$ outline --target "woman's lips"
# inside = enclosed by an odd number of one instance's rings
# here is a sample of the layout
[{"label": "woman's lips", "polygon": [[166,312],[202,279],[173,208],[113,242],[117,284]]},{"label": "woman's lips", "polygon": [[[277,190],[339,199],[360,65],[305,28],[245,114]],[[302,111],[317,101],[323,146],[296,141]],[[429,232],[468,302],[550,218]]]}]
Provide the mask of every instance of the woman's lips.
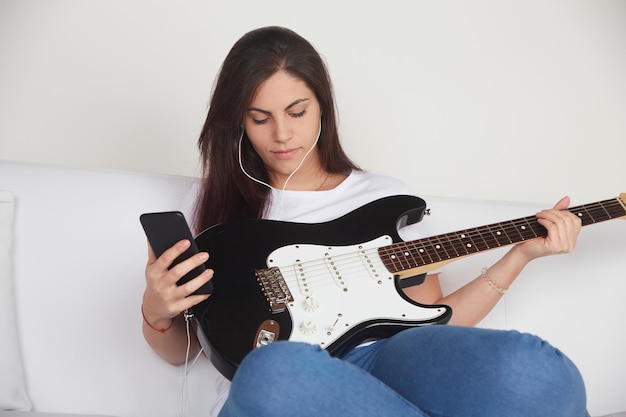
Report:
[{"label": "woman's lips", "polygon": [[288,150],[272,151],[272,152],[278,159],[285,160],[292,158],[298,151],[298,149],[286,149]]}]

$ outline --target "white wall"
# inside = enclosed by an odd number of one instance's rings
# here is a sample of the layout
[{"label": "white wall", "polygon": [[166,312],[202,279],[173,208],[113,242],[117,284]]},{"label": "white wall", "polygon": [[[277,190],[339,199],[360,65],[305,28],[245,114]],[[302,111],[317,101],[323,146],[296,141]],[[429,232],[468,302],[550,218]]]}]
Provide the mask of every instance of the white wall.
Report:
[{"label": "white wall", "polygon": [[626,2],[622,0],[440,1],[395,0],[387,3],[372,0],[297,2],[281,0],[268,2],[249,1],[79,0],[0,0],[0,155],[2,159],[188,175],[198,174],[196,140],[206,112],[212,84],[220,63],[235,40],[249,29],[271,24],[289,26],[309,39],[326,58],[335,83],[343,140],[351,156],[365,168],[404,178],[418,194],[524,201],[550,202],[567,193],[579,204],[611,197],[626,190],[626,177],[621,166],[626,143]]}]

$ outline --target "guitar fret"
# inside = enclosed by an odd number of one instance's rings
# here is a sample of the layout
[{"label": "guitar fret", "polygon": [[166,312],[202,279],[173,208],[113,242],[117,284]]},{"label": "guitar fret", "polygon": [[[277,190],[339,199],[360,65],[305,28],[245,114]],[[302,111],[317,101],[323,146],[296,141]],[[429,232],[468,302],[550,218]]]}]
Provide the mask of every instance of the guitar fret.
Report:
[{"label": "guitar fret", "polygon": [[450,236],[449,241],[457,257],[463,256],[469,254],[468,250],[467,249],[462,241],[462,236],[464,236],[464,234],[460,233],[462,234],[449,234],[446,236]]},{"label": "guitar fret", "polygon": [[607,220],[611,218],[610,214],[601,206],[600,207],[594,206],[590,207],[584,207],[586,211],[589,215],[589,221],[593,223],[595,223],[599,221]]},{"label": "guitar fret", "polygon": [[611,216],[609,212],[607,211],[605,206],[601,206],[602,210],[602,212],[606,214],[607,217],[605,219],[607,220],[611,218]]},{"label": "guitar fret", "polygon": [[445,243],[440,240],[442,239],[437,238],[433,244],[432,248],[434,253],[439,261],[442,261],[450,258],[449,257],[447,250],[445,248]]},{"label": "guitar fret", "polygon": [[538,237],[537,231],[535,230],[536,226],[539,226],[535,218],[529,218],[527,217],[520,220],[518,224],[518,230],[522,236],[522,240],[526,240],[531,239]]},{"label": "guitar fret", "polygon": [[474,253],[475,251],[475,245],[473,241],[470,236],[471,231],[468,229],[463,232],[463,233],[459,235],[459,241],[461,244],[460,248],[464,250],[468,254]]},{"label": "guitar fret", "polygon": [[384,265],[391,272],[397,272],[403,270],[399,265],[397,261],[397,257],[394,249],[397,245],[391,245],[379,249],[379,252]]},{"label": "guitar fret", "polygon": [[443,247],[447,256],[447,259],[451,259],[459,256],[458,252],[454,243],[455,242],[450,239],[449,235],[442,235],[440,240]]},{"label": "guitar fret", "polygon": [[620,217],[626,215],[626,209],[620,203],[618,199],[613,199],[576,207],[569,210],[583,220],[582,221],[584,225],[600,222]]},{"label": "guitar fret", "polygon": [[419,262],[415,257],[415,255],[420,255],[416,251],[411,249],[411,245],[402,245],[402,253],[406,261],[407,261],[411,268],[416,267],[420,265],[421,260],[421,258]]},{"label": "guitar fret", "polygon": [[397,255],[403,265],[407,265],[407,269],[413,268],[413,267],[417,266],[417,263],[408,245],[402,245],[401,244],[399,253]]},{"label": "guitar fret", "polygon": [[412,245],[414,249],[414,253],[418,256],[420,260],[422,265],[428,264],[423,255],[424,253],[423,249],[420,245],[416,245],[414,241]]},{"label": "guitar fret", "polygon": [[611,217],[610,213],[608,212],[604,206],[596,207],[594,205],[592,220],[594,222],[606,220],[610,219]]},{"label": "guitar fret", "polygon": [[[611,208],[612,218],[618,218],[625,215],[626,213],[626,206],[621,203],[619,199],[615,199],[611,201],[611,206],[606,206]],[[623,203],[626,204],[626,202]]]},{"label": "guitar fret", "polygon": [[477,240],[478,238],[477,246],[480,251],[491,249],[489,245],[485,239],[484,234],[484,227],[473,229],[477,231]]},{"label": "guitar fret", "polygon": [[434,259],[433,258],[429,250],[430,244],[429,245],[429,240],[422,241],[426,244],[421,245],[419,249],[420,254],[423,256],[425,255],[427,258],[426,262],[429,264],[434,263],[438,260]]},{"label": "guitar fret", "polygon": [[440,261],[450,259],[450,256],[446,247],[447,242],[443,241],[439,238],[435,244],[434,248],[438,250],[437,251],[438,257]]},{"label": "guitar fret", "polygon": [[523,238],[519,229],[515,224],[514,221],[510,221],[506,222],[506,226],[504,228],[507,232],[507,234],[513,243],[520,242]]},{"label": "guitar fret", "polygon": [[496,227],[496,234],[498,242],[502,245],[507,245],[513,243],[513,239],[511,239],[510,233],[507,229],[504,224],[500,223],[498,224],[492,225],[492,228]]},{"label": "guitar fret", "polygon": [[480,234],[482,238],[485,243],[487,249],[490,249],[496,246],[497,246],[497,241],[495,241],[493,234],[490,229],[489,227],[483,227],[484,231]]},{"label": "guitar fret", "polygon": [[501,226],[500,224],[495,224],[486,226],[490,231],[495,241],[497,242],[498,246],[503,246],[512,243],[511,239],[509,237]]},{"label": "guitar fret", "polygon": [[573,213],[580,217],[583,223],[583,224],[588,223],[595,223],[595,219],[589,211],[588,207],[586,206],[581,206],[580,209]]},{"label": "guitar fret", "polygon": [[[403,242],[378,249],[381,259],[390,272],[396,273],[401,271],[461,257],[482,251],[504,246],[547,235],[546,229],[540,225],[535,216],[526,217],[459,231],[409,242]],[[580,218],[583,226],[604,221],[626,216],[626,208],[619,198],[570,208],[568,210]]]},{"label": "guitar fret", "polygon": [[404,255],[404,252],[396,255],[399,262],[403,270],[404,269],[409,269],[413,267],[411,263],[409,261]]},{"label": "guitar fret", "polygon": [[431,262],[429,263],[434,263],[439,261],[441,260],[438,255],[436,250],[434,250],[434,248],[435,244],[431,241],[434,239],[429,239],[426,243],[422,248],[424,254],[426,254]]},{"label": "guitar fret", "polygon": [[461,244],[460,248],[465,251],[468,255],[469,254],[476,252],[474,243],[470,237],[470,229],[468,229],[459,235],[459,241]]}]

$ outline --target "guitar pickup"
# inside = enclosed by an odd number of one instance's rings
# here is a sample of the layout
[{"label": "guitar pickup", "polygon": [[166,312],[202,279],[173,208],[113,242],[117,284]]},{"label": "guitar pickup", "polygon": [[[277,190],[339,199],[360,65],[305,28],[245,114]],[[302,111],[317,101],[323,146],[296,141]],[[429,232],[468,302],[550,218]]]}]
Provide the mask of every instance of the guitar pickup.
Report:
[{"label": "guitar pickup", "polygon": [[294,301],[293,297],[285,281],[279,268],[277,267],[271,267],[271,268],[255,270],[255,274],[263,292],[269,304],[270,310],[274,313],[278,313],[283,312],[286,308],[286,304]]}]

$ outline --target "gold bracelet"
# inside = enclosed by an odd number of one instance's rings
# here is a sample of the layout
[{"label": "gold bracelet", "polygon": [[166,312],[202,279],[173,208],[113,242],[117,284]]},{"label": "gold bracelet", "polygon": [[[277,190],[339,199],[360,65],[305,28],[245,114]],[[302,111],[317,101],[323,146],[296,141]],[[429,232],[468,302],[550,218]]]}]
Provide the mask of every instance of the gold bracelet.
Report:
[{"label": "gold bracelet", "polygon": [[488,269],[489,268],[485,267],[481,269],[481,276],[487,283],[491,288],[500,293],[504,295],[508,293],[510,290],[510,288],[502,288],[497,285],[487,274]]}]

